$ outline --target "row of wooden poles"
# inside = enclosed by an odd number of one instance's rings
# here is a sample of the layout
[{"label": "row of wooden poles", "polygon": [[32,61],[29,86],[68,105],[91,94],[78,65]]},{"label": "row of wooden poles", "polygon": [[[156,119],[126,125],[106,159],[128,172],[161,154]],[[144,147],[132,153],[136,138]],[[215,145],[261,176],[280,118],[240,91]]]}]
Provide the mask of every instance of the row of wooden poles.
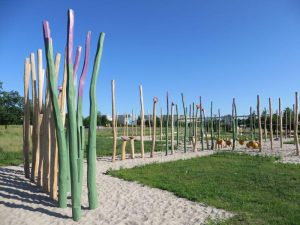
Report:
[{"label": "row of wooden poles", "polygon": [[[25,177],[40,186],[54,200],[58,200],[58,206],[62,208],[67,207],[67,202],[68,192],[71,192],[72,210],[72,216],[75,221],[79,220],[81,216],[81,200],[83,173],[83,158],[86,147],[85,140],[85,130],[83,125],[82,110],[84,85],[89,64],[91,31],[89,31],[86,38],[84,63],[80,78],[78,83],[77,74],[81,53],[81,45],[77,49],[74,64],[72,55],[73,51],[74,31],[74,14],[73,10],[68,10],[68,34],[64,61],[63,82],[58,88],[57,84],[61,55],[57,53],[54,61],[52,40],[48,21],[43,21],[43,28],[47,69],[43,69],[42,54],[41,48],[37,52],[38,58],[37,62],[38,68],[38,73],[36,73],[36,64],[34,52],[30,54],[30,58],[26,58],[25,62],[24,81],[24,122],[23,127],[24,131],[23,140],[24,164]],[[96,183],[96,125],[97,117],[96,94],[96,85],[99,72],[104,40],[104,33],[100,33],[94,62],[89,91],[90,99],[90,113],[87,152],[87,178],[89,209],[97,208],[98,202]],[[32,101],[33,115],[30,119],[30,110],[31,105],[29,95],[30,79],[31,77]],[[29,158],[30,149],[32,149],[32,160],[30,163]],[[30,130],[30,120],[32,121],[32,133]],[[67,124],[66,121],[66,108],[68,113]],[[44,79],[46,84],[44,89]]]},{"label": "row of wooden poles", "polygon": [[[185,153],[187,150],[187,141],[190,140],[193,151],[197,151],[197,142],[199,141],[201,145],[201,150],[204,150],[204,142],[206,139],[207,149],[214,149],[219,146],[218,142],[221,138],[220,131],[221,118],[220,114],[220,110],[218,110],[218,119],[213,117],[213,103],[211,103],[210,117],[206,118],[205,111],[202,107],[202,101],[200,96],[199,101],[199,105],[196,105],[196,114],[195,111],[195,104],[190,104],[189,119],[187,115],[187,108],[184,103],[183,93],[182,95],[182,101],[184,112],[183,119],[184,125],[183,148]],[[264,135],[264,140],[266,143],[268,134],[271,145],[271,150],[273,150],[273,143],[274,139],[273,130],[273,118],[272,99],[269,97],[269,133],[267,127],[267,121],[268,113],[265,107],[264,112],[264,116],[261,115],[260,96],[257,94],[257,115],[250,106],[250,119],[251,141],[257,140],[259,151],[262,151],[263,145],[263,133]],[[179,128],[181,119],[178,113],[178,106],[172,102],[171,105],[171,154],[173,154],[176,146],[179,150]],[[289,136],[291,136],[291,128],[293,123],[294,131],[294,142],[296,146],[296,154],[299,155],[298,132],[298,94],[296,91],[295,96],[295,103],[293,106],[293,112],[290,111],[289,117],[290,121],[289,126]],[[232,137],[229,143],[233,150],[235,149],[238,139],[245,141],[245,139],[242,135],[238,136],[238,119],[235,99],[233,98],[232,104],[231,125]],[[112,90],[112,120],[113,142],[112,161],[115,161],[116,157],[117,137],[117,117],[115,107],[115,82],[113,79],[111,84]],[[128,137],[128,118],[125,114],[125,123],[127,132],[123,131],[121,152],[121,158],[123,161],[126,157],[126,143],[130,140],[131,147],[130,158],[134,159],[135,155],[134,140],[135,138],[132,124],[132,135]],[[140,121],[141,158],[144,158],[144,134],[145,130],[144,107],[143,92],[142,85],[140,85]],[[151,128],[150,115],[148,116],[149,126],[149,131],[152,142],[150,157],[154,156],[156,137],[156,104],[158,100],[155,96],[153,102],[153,112],[152,116],[153,124]],[[280,147],[283,148],[283,113],[281,103],[281,97],[278,100],[278,110],[276,113],[277,124],[276,122],[276,137],[279,137],[280,141]],[[168,92],[167,95],[167,113],[165,137],[166,155],[168,154],[169,148],[169,133],[168,129],[169,125],[169,107]],[[162,109],[161,107],[160,124],[160,141],[163,141],[163,118]],[[174,106],[176,110],[176,119],[177,117],[176,127],[177,141],[174,140],[175,135],[174,116]],[[258,137],[255,137],[255,121],[257,117]],[[285,131],[287,137],[288,121],[286,112]],[[215,141],[214,126],[217,127],[217,138]],[[188,119],[189,121],[189,137],[187,140]],[[208,133],[210,133],[211,140],[209,145]],[[136,136],[137,134],[137,122],[136,124]],[[132,110],[132,119],[134,115]],[[199,135],[197,129],[199,126]],[[293,122],[292,121],[292,112],[293,114]]]},{"label": "row of wooden poles", "polygon": [[[23,128],[24,138],[23,150],[24,154],[24,165],[25,177],[40,186],[45,192],[49,192],[52,199],[57,200],[58,194],[58,148],[56,138],[56,133],[53,110],[49,86],[46,81],[45,93],[43,93],[44,87],[45,71],[43,68],[42,55],[42,51],[40,48],[37,52],[38,58],[37,62],[38,66],[38,73],[36,73],[36,67],[35,54],[31,52],[30,58],[26,58],[24,68],[25,68],[24,75],[24,124]],[[66,65],[64,67],[64,76],[62,88],[58,97],[63,124],[65,124],[66,87],[67,76]],[[55,59],[55,80],[58,78],[61,55],[57,52]],[[32,150],[31,171],[30,168],[29,153],[30,151],[30,141],[32,144]],[[32,98],[30,103],[29,94],[30,79],[31,80]],[[31,102],[32,103],[33,115],[30,119],[30,112]],[[30,121],[32,121],[32,132],[30,128]]]}]

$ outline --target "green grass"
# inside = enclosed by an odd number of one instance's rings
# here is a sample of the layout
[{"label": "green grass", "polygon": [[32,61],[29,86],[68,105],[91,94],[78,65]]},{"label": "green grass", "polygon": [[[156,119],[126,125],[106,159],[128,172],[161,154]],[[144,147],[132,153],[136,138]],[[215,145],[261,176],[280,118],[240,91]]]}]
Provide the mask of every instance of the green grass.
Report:
[{"label": "green grass", "polygon": [[[22,126],[18,125],[11,125],[5,130],[4,126],[0,126],[0,166],[13,165],[19,165],[23,163],[22,140],[23,139],[22,132]],[[113,139],[112,138],[112,132],[111,128],[105,128],[97,131],[97,142],[96,151],[98,157],[105,156],[111,156],[112,154]],[[156,151],[166,150],[164,148],[165,142],[156,141]],[[150,152],[152,145],[152,141],[145,141],[144,146],[145,152]],[[140,153],[140,141],[136,140],[135,143],[135,153]],[[118,139],[117,146],[117,154],[121,154],[121,145],[122,141]],[[130,143],[128,142],[125,150],[129,153],[130,151]],[[118,128],[118,132],[119,136],[123,133],[123,128]],[[149,135],[149,128],[146,128],[146,135]],[[159,130],[157,130],[157,141],[159,137]],[[88,135],[86,130],[86,144]],[[131,133],[131,129],[129,129],[129,134]]]},{"label": "green grass", "polygon": [[219,153],[211,156],[182,160],[160,164],[155,164],[147,165],[130,169],[123,169],[116,171],[108,171],[108,174],[130,181],[137,181],[142,184],[170,191],[178,196],[186,198],[193,201],[202,202],[215,207],[225,209],[238,214],[222,224],[300,224],[300,165],[292,165],[288,164],[274,163],[275,158],[233,153]]}]

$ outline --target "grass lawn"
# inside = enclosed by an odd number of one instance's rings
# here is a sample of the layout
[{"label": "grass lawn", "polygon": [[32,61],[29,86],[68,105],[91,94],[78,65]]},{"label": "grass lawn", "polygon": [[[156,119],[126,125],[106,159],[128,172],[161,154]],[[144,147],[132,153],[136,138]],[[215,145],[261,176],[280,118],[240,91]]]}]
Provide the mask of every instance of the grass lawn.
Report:
[{"label": "grass lawn", "polygon": [[123,169],[116,171],[108,171],[108,174],[130,181],[137,181],[142,184],[170,191],[178,196],[186,198],[193,201],[201,202],[236,213],[238,214],[227,221],[222,222],[221,224],[280,224],[284,225],[291,224],[300,224],[300,165],[292,165],[288,164],[274,163],[275,158],[256,156],[250,156],[245,154],[229,153],[219,153],[211,156],[202,157],[159,164],[152,164],[130,169]]},{"label": "grass lawn", "polygon": [[[18,125],[9,125],[6,130],[4,126],[0,126],[0,166],[13,165],[19,165],[23,163],[23,143],[22,126]],[[111,128],[105,128],[97,131],[97,144],[96,148],[97,156],[111,156],[112,154],[113,139],[112,138],[112,132]],[[164,148],[165,142],[156,141],[156,151],[166,150]],[[149,152],[152,147],[152,141],[144,141],[144,146],[145,152]],[[140,141],[135,140],[135,152],[140,154]],[[121,147],[122,141],[118,139],[117,146],[117,154],[121,154]],[[123,133],[123,128],[118,128],[118,133],[120,137]],[[129,153],[130,151],[130,143],[128,142],[125,150]],[[87,143],[88,133],[86,129],[86,145]],[[157,130],[157,140],[159,140],[159,130]],[[146,130],[146,135],[149,135],[149,127]],[[131,129],[129,129],[129,134],[131,133]]]}]

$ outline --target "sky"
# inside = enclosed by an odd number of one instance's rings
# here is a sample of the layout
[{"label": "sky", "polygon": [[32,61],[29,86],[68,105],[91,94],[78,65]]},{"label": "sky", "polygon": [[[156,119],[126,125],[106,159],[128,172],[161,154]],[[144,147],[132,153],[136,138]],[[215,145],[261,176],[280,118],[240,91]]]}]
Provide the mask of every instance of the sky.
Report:
[{"label": "sky", "polygon": [[[204,108],[208,111],[212,100],[214,115],[219,108],[222,114],[231,114],[232,98],[236,97],[237,111],[239,115],[249,113],[249,106],[256,107],[256,95],[260,94],[262,107],[267,107],[269,96],[273,99],[274,109],[278,107],[278,98],[281,96],[283,107],[291,106],[294,101],[294,92],[300,90],[300,0],[243,0],[213,0],[209,1],[195,0],[125,0],[71,1],[32,1],[0,0],[0,80],[5,91],[16,90],[23,94],[24,59],[32,52],[36,53],[39,47],[44,51],[42,21],[49,20],[55,53],[64,53],[67,36],[67,10],[71,8],[75,11],[75,29],[74,52],[79,44],[84,47],[86,34],[90,30],[92,31],[90,64],[84,94],[83,112],[85,116],[89,114],[89,87],[97,43],[100,32],[106,33],[99,77],[97,83],[97,108],[103,114],[111,114],[111,80],[114,79],[116,84],[116,109],[118,114],[130,113],[132,108],[138,115],[140,111],[139,98],[139,84],[143,85],[145,108],[145,113],[152,112],[153,96],[158,98],[158,113],[161,106],[166,113],[166,93],[169,93],[170,100],[179,105],[179,113],[183,113],[180,93],[184,93],[186,105],[199,101],[199,96],[202,96]],[[59,75],[59,84],[62,80],[62,68]],[[78,70],[81,71],[83,63],[83,56]]]}]

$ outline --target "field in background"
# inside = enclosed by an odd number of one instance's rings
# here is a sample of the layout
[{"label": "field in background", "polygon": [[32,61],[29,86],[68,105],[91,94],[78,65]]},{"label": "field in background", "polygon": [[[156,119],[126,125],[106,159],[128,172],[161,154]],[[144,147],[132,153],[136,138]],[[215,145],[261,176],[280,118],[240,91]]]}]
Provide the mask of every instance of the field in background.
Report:
[{"label": "field in background", "polygon": [[175,195],[223,209],[236,213],[238,214],[228,221],[220,222],[220,224],[272,224],[274,225],[299,224],[300,218],[300,165],[275,163],[275,158],[233,153],[219,153],[209,156],[158,164],[152,164],[130,169],[123,169],[116,171],[109,171],[108,174],[129,181],[136,181],[145,185],[173,192]]}]

